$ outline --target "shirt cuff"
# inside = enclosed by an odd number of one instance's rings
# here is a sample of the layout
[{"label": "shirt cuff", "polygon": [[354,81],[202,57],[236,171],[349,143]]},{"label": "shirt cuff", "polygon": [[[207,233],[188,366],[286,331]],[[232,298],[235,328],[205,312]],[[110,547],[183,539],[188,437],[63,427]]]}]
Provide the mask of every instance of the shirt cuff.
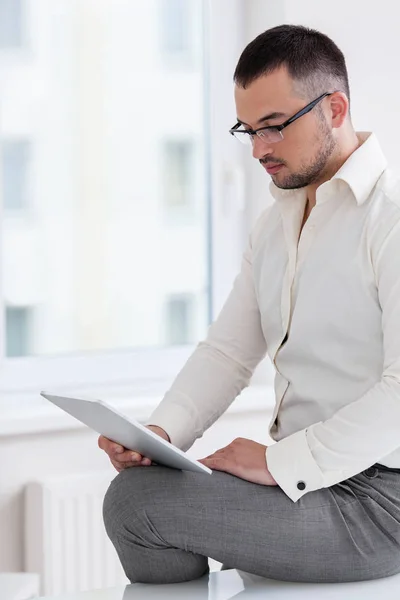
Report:
[{"label": "shirt cuff", "polygon": [[291,435],[268,447],[266,451],[267,466],[269,471],[277,483],[290,499],[294,502],[298,500],[304,495],[310,492],[324,487],[324,478],[322,473],[314,459],[308,444],[306,434],[306,430],[302,430]]},{"label": "shirt cuff", "polygon": [[178,404],[178,399],[175,398],[176,402],[168,402],[164,400],[160,403],[146,421],[144,425],[155,425],[161,427],[168,435],[172,444],[184,451],[188,450],[199,436],[196,426],[197,418],[195,411],[191,409],[190,405]]}]

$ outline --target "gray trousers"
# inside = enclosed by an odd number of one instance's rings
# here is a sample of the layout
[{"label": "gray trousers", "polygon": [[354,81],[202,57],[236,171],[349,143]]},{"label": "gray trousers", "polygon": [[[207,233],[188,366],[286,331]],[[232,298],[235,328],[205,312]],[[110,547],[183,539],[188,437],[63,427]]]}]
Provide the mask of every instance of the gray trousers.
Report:
[{"label": "gray trousers", "polygon": [[273,579],[303,582],[343,582],[382,578],[400,572],[400,472],[389,471],[376,465],[360,474],[332,487],[308,493],[294,504],[280,488],[250,483],[227,473],[214,471],[212,475],[181,471],[160,466],[130,468],[120,473],[112,482],[104,498],[103,515],[107,533],[114,545],[128,579],[133,583],[174,583],[196,579],[208,573],[208,556],[229,567]]}]

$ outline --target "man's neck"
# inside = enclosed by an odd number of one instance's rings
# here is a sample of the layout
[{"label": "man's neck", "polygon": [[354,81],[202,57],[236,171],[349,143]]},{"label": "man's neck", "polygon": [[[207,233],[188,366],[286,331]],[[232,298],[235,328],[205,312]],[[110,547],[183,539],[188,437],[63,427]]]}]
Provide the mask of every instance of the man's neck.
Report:
[{"label": "man's neck", "polygon": [[359,146],[360,142],[355,131],[351,130],[344,140],[341,143],[339,152],[333,159],[326,171],[318,182],[318,183],[307,186],[307,203],[305,212],[308,216],[316,204],[316,192],[319,186],[328,181],[335,175],[341,167]]}]

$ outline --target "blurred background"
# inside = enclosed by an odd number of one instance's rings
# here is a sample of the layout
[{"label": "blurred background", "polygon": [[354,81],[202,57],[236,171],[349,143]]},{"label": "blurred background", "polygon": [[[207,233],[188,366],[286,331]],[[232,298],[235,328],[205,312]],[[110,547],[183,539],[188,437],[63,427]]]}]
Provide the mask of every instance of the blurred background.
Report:
[{"label": "blurred background", "polygon": [[2,274],[6,357],[33,356],[121,348],[189,344],[204,335],[209,315],[210,278],[208,269],[209,235],[209,204],[206,147],[208,140],[205,88],[204,10],[202,0],[152,0],[144,2],[47,0],[1,0],[0,7],[1,159],[3,217]]},{"label": "blurred background", "polygon": [[[338,1],[329,9],[317,0],[0,0],[0,563],[0,572],[34,571],[40,575],[42,593],[56,593],[112,585],[125,580],[101,527],[101,500],[114,472],[97,446],[96,435],[39,398],[40,389],[97,395],[139,420],[146,419],[218,313],[232,285],[249,232],[258,215],[271,203],[266,173],[227,132],[235,122],[232,75],[243,47],[263,30],[281,23],[306,24],[330,35],[346,55],[350,79],[353,122],[357,130],[374,130],[393,168],[399,161],[399,91],[398,65],[400,10],[396,0],[380,0],[379,9],[370,0]],[[190,451],[196,459],[242,435],[265,443],[273,398],[273,373],[270,364],[261,363],[250,387]]]}]

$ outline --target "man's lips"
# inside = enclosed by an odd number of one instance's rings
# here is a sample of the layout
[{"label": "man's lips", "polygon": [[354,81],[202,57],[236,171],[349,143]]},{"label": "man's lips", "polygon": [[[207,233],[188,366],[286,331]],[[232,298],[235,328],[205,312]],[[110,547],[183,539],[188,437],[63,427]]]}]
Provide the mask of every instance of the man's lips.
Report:
[{"label": "man's lips", "polygon": [[261,163],[262,165],[265,169],[270,175],[276,174],[284,165],[282,164],[269,164]]}]

